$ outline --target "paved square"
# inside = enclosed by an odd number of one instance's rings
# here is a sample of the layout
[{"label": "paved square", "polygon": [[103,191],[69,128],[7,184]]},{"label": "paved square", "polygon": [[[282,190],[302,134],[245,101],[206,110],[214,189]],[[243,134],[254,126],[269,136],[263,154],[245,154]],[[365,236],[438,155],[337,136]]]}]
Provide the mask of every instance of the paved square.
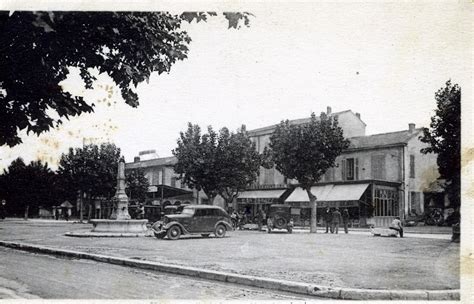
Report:
[{"label": "paved square", "polygon": [[270,234],[254,231],[230,231],[224,239],[194,237],[185,237],[177,241],[161,240],[152,237],[130,238],[73,238],[64,236],[64,232],[86,230],[90,229],[92,225],[33,221],[27,223],[20,221],[6,221],[0,223],[0,240],[16,241],[66,249],[124,257],[150,260],[173,264],[184,265],[251,275],[305,282],[336,287],[344,287],[378,289],[460,289],[459,274],[459,245],[448,240],[424,238],[382,238],[359,234],[340,234],[278,233]]}]

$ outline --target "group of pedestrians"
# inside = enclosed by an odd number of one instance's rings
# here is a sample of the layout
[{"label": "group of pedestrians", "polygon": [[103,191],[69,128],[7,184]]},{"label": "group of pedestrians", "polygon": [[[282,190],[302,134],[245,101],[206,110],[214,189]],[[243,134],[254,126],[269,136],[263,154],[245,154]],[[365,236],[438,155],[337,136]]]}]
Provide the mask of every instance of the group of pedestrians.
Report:
[{"label": "group of pedestrians", "polygon": [[348,228],[350,219],[350,215],[349,214],[348,209],[344,209],[342,213],[342,215],[338,208],[332,208],[332,209],[328,207],[325,212],[324,214],[324,218],[326,226],[326,232],[324,233],[329,233],[329,232],[338,234],[339,230],[339,226],[342,222],[344,229],[344,231],[347,235],[348,231]]}]

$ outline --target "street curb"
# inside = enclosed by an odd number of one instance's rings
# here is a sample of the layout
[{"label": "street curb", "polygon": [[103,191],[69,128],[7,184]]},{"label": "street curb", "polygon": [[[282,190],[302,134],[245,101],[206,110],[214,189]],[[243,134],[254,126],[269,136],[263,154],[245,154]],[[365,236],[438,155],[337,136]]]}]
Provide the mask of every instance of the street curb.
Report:
[{"label": "street curb", "polygon": [[69,250],[59,249],[29,244],[0,241],[0,245],[9,248],[31,252],[92,260],[112,264],[132,267],[200,278],[249,286],[320,297],[335,299],[366,300],[460,300],[460,290],[382,290],[329,287],[307,283],[282,280],[209,270],[192,267],[167,264],[157,262],[138,260],[94,254]]}]

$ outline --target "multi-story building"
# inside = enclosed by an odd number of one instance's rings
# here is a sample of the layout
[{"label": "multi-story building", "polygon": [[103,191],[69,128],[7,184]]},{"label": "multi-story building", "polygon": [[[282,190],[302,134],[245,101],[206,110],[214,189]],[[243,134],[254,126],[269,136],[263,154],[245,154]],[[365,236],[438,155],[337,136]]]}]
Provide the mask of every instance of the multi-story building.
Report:
[{"label": "multi-story building", "polygon": [[147,203],[149,205],[157,205],[164,206],[168,205],[193,204],[200,204],[207,203],[207,198],[203,191],[199,191],[189,188],[178,179],[178,175],[174,172],[173,167],[176,162],[176,158],[174,157],[149,158],[145,152],[155,152],[152,150],[140,152],[140,156],[135,157],[134,162],[125,164],[125,170],[128,171],[136,169],[141,169],[148,180],[149,184]]},{"label": "multi-story building", "polygon": [[[337,118],[346,138],[351,142],[349,149],[345,150],[336,160],[336,166],[327,171],[321,180],[312,187],[312,193],[317,196],[319,213],[326,207],[334,207],[347,208],[353,218],[364,224],[368,222],[377,225],[386,225],[396,216],[404,217],[411,212],[423,213],[426,201],[436,197],[439,188],[433,187],[439,176],[435,154],[424,155],[419,152],[425,145],[419,139],[422,129],[416,129],[414,124],[409,124],[408,129],[402,131],[365,136],[365,124],[361,119],[360,114],[347,111],[332,113],[329,106],[326,114],[331,117]],[[267,209],[270,204],[277,202],[283,202],[293,205],[292,212],[297,220],[309,220],[309,200],[306,191],[299,187],[297,181],[287,179],[274,168],[270,169],[261,168],[258,182],[248,191],[241,194],[237,200],[238,207],[254,214],[258,208]],[[267,146],[276,125],[249,131],[249,134],[260,152]],[[306,124],[309,119],[301,119],[289,122],[295,124]]]},{"label": "multi-story building", "polygon": [[[318,214],[322,214],[323,209],[327,207],[347,208],[353,219],[363,225],[369,223],[382,226],[386,225],[396,216],[406,217],[410,212],[423,213],[425,206],[432,206],[438,204],[446,205],[445,196],[440,193],[436,155],[432,154],[423,155],[420,151],[426,145],[419,140],[421,129],[410,123],[406,130],[395,132],[371,135],[365,135],[366,124],[362,121],[359,113],[354,113],[350,110],[334,113],[329,106],[326,115],[338,119],[339,125],[343,130],[344,136],[350,140],[350,147],[337,158],[335,167],[328,170],[321,180],[312,187],[312,193],[316,195],[318,202]],[[254,216],[258,209],[267,210],[270,205],[276,203],[287,203],[293,206],[292,212],[296,221],[309,222],[310,208],[307,193],[300,188],[297,181],[288,179],[274,168],[270,169],[260,168],[260,174],[257,182],[239,195],[232,207],[243,211]],[[150,182],[148,204],[159,205],[185,203],[207,203],[207,198],[203,192],[190,189],[180,183],[173,169],[176,159],[172,157],[145,159],[143,157],[126,164],[126,170],[141,168]],[[247,131],[260,154],[268,144],[277,124],[266,127]],[[294,124],[303,124],[308,122],[309,118],[290,121]],[[222,198],[217,197],[213,203],[224,206]]]}]

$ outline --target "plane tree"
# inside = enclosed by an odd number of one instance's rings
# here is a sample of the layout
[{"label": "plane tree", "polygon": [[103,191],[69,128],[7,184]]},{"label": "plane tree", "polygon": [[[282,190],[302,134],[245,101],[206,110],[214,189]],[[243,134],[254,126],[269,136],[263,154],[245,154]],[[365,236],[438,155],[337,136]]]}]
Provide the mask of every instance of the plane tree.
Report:
[{"label": "plane tree", "polygon": [[240,193],[257,180],[259,170],[262,160],[253,143],[248,136],[244,125],[236,132],[231,132],[226,128],[222,128],[218,133],[209,126],[206,134],[201,134],[201,128],[197,125],[189,124],[186,132],[181,132],[177,147],[173,150],[173,154],[177,159],[174,169],[183,183],[194,189],[203,190],[212,205],[216,196],[220,195],[225,201],[227,208]]},{"label": "plane tree", "polygon": [[437,153],[437,162],[441,178],[446,180],[445,189],[451,203],[455,207],[460,206],[461,168],[461,88],[456,84],[452,84],[449,79],[444,87],[439,89],[435,94],[435,98],[437,103],[437,108],[434,115],[431,118],[430,128],[423,128],[423,135],[419,137],[421,141],[430,145],[420,151],[425,154],[432,153]]},{"label": "plane tree", "polygon": [[324,174],[329,168],[334,167],[336,158],[346,149],[349,147],[350,141],[344,138],[342,128],[339,127],[337,119],[332,117],[328,117],[325,113],[321,113],[319,120],[313,112],[309,122],[304,124],[292,124],[287,120],[280,123],[270,138],[269,148],[267,152],[276,166],[276,169],[289,179],[296,179],[300,187],[307,192],[311,208],[310,233],[316,233],[317,221],[317,198],[311,191],[312,186],[319,181]]}]

